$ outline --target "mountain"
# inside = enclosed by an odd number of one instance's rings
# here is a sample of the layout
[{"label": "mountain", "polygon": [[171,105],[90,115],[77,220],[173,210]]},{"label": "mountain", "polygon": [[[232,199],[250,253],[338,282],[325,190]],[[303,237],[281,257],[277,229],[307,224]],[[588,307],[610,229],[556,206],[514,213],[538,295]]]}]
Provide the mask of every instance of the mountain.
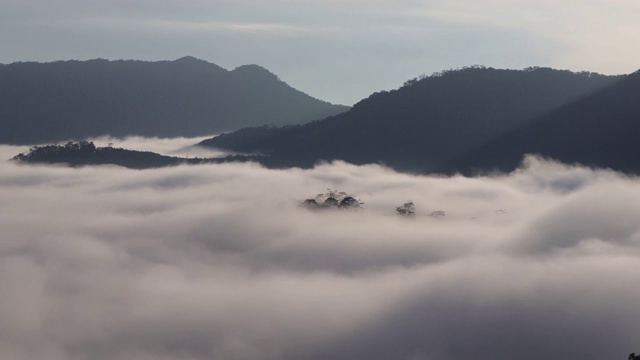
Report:
[{"label": "mountain", "polygon": [[28,144],[49,142],[103,135],[121,136],[136,135],[167,137],[205,135],[265,124],[281,125],[306,122],[345,112],[349,107],[334,105],[311,97],[293,88],[265,69],[256,65],[245,65],[229,71],[211,63],[191,57],[186,57],[173,61],[144,62],[128,60],[110,61],[101,59],[85,61],[63,61],[48,63],[26,62],[0,65],[0,143]]},{"label": "mountain", "polygon": [[506,172],[514,170],[520,163],[525,154],[536,154],[568,163],[577,163],[588,166],[612,169],[628,173],[640,174],[640,161],[638,157],[640,151],[640,71],[629,75],[623,80],[590,96],[584,97],[505,134],[478,148],[471,150],[443,166],[439,171],[445,173],[461,172],[467,174],[497,170]]},{"label": "mountain", "polygon": [[607,87],[621,80],[623,76],[607,76],[585,72],[577,73],[546,68],[530,68],[523,70],[505,70],[481,67],[471,67],[436,74],[408,81],[404,86],[396,90],[376,93],[358,103],[347,112],[303,125],[279,127],[266,126],[244,129],[203,141],[201,145],[248,153],[260,153],[270,156],[262,161],[269,166],[311,166],[318,161],[339,159],[358,164],[379,162],[400,170],[424,172],[434,171],[458,156],[563,105]]}]

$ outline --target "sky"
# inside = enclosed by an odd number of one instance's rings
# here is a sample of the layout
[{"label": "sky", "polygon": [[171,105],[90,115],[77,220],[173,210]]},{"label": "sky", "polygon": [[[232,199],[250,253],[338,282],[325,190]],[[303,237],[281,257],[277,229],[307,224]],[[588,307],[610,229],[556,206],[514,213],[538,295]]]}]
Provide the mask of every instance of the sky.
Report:
[{"label": "sky", "polygon": [[[141,171],[109,166],[74,168],[0,163],[0,358],[18,360],[232,360],[236,359],[349,360],[455,360],[622,359],[639,350],[640,290],[636,283],[640,272],[640,179],[608,171],[568,166],[529,156],[517,172],[475,178],[418,176],[398,173],[378,165],[356,166],[340,162],[321,164],[312,169],[268,170],[252,163],[186,166]],[[299,207],[299,203],[329,188],[346,192],[365,203],[360,210],[313,211]],[[156,144],[155,149],[170,154],[194,142],[179,138]],[[410,200],[415,203],[416,218],[395,216],[395,208]],[[4,159],[26,148],[1,145],[0,154]],[[129,138],[120,145],[143,147],[150,139]],[[433,211],[443,211],[446,216],[430,217]]]},{"label": "sky", "polygon": [[104,59],[172,60],[189,55],[232,69],[243,64],[258,64],[270,70],[292,86],[313,96],[330,102],[351,105],[374,92],[397,88],[407,80],[424,74],[476,64],[501,68],[519,68],[538,66],[613,74],[630,73],[640,68],[640,21],[640,3],[636,0],[367,0],[181,0],[0,0],[0,62]]}]

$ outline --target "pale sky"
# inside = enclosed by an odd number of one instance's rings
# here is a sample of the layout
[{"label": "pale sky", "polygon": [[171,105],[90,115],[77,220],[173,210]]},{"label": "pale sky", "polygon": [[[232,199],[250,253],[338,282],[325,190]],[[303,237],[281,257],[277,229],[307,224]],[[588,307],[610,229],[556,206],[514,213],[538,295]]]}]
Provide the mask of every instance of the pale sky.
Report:
[{"label": "pale sky", "polygon": [[267,68],[295,88],[327,101],[350,105],[376,91],[398,88],[406,79],[447,69],[476,64],[504,68],[523,68],[529,66],[545,66],[580,71],[585,70],[611,74],[628,73],[640,69],[640,0],[406,0],[332,0],[316,1],[294,0],[181,0],[0,0],[0,62],[104,59],[173,60],[186,55],[191,55],[230,69],[245,64],[258,64]]}]

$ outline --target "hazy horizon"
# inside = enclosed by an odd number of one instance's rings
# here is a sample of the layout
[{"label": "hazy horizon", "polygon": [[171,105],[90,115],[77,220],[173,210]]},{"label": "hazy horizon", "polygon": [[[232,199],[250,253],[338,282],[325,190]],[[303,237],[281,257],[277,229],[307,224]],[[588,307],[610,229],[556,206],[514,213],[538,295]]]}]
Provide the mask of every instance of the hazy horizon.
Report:
[{"label": "hazy horizon", "polygon": [[0,45],[3,49],[0,62],[106,59],[171,60],[190,55],[230,69],[246,64],[258,64],[272,71],[293,87],[320,99],[349,106],[374,92],[396,88],[406,80],[424,74],[476,64],[493,67],[518,69],[535,66],[613,74],[631,73],[640,67],[640,50],[634,45],[640,29],[636,14],[640,13],[640,3],[634,0],[592,1],[485,0],[481,1],[400,1],[360,0],[313,2],[296,0],[260,1],[193,0],[178,2],[142,0],[137,2],[64,0],[53,3],[40,0],[7,0],[0,3]]}]

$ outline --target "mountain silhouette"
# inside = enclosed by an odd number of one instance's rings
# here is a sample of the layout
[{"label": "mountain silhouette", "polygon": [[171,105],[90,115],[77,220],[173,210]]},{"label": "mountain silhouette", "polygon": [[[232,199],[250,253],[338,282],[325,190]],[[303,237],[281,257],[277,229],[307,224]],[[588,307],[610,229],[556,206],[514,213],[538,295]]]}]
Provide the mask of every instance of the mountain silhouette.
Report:
[{"label": "mountain silhouette", "polygon": [[345,112],[349,107],[330,104],[311,97],[291,87],[267,70],[257,65],[245,65],[230,71],[208,62],[188,56],[174,61],[149,62],[128,60],[109,61],[100,59],[85,61],[62,61],[47,63],[20,62],[0,66],[0,143],[27,144],[51,142],[105,135],[121,136],[134,135],[168,137],[205,135],[265,124],[281,125],[306,122]]},{"label": "mountain silhouette", "polygon": [[361,101],[347,112],[303,125],[279,127],[267,126],[243,129],[203,141],[201,145],[248,153],[258,153],[267,155],[262,162],[269,166],[282,167],[292,166],[309,167],[322,160],[342,160],[356,164],[383,163],[398,170],[424,172],[433,172],[460,156],[559,107],[607,87],[621,80],[624,76],[607,76],[586,72],[577,73],[569,71],[544,68],[529,68],[522,70],[504,70],[474,66],[410,80],[402,87],[396,90],[376,93]]},{"label": "mountain silhouette", "polygon": [[640,174],[640,161],[638,161],[640,133],[640,71],[637,71],[614,85],[589,96],[582,98],[534,120],[458,157],[441,168],[439,172],[448,173],[458,172],[470,175],[497,170],[507,172],[514,170],[520,163],[525,154],[534,154],[568,163],[578,163],[582,165],[603,168],[608,168],[628,173]]},{"label": "mountain silhouette", "polygon": [[135,169],[145,169],[184,165],[194,165],[212,163],[218,163],[252,161],[257,161],[253,157],[231,155],[217,158],[184,158],[164,155],[146,151],[140,151],[111,147],[96,147],[93,142],[81,141],[79,142],[68,142],[64,145],[54,145],[32,146],[28,152],[16,155],[10,160],[23,164],[57,164],[75,167],[95,165],[115,165]]}]

